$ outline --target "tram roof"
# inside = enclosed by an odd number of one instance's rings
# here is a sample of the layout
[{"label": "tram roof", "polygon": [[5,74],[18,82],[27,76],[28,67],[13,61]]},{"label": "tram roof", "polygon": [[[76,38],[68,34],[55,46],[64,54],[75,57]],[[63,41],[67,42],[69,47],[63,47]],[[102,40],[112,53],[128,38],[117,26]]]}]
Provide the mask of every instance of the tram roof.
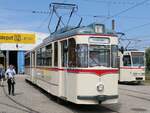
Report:
[{"label": "tram roof", "polygon": [[139,52],[144,52],[146,51],[138,50],[128,50],[124,52],[133,52],[131,53],[136,52],[136,53]]},{"label": "tram roof", "polygon": [[[96,34],[105,35],[116,36],[117,34],[112,30],[105,28],[104,24],[99,23],[95,22],[87,26],[77,27],[69,26],[62,28],[57,31],[53,33],[48,37],[44,40],[42,41],[45,42],[54,41],[60,39],[76,35],[85,34],[94,34],[98,35]],[[98,25],[99,26],[102,28],[102,32],[96,32],[95,29]]]},{"label": "tram roof", "polygon": [[[77,27],[68,26],[58,30],[58,31],[53,33],[42,41],[44,42],[40,44],[36,47],[31,50],[31,51],[34,50],[34,49],[42,46],[49,43],[50,42],[61,39],[77,35],[82,35],[86,34],[89,35],[87,34],[92,35],[90,34],[97,35],[104,35],[108,36],[106,35],[113,36],[117,36],[116,32],[112,30],[105,28],[104,24],[100,24],[100,23],[95,22],[87,26]],[[103,26],[103,32],[99,33],[96,32],[95,29],[96,26]]]},{"label": "tram roof", "polygon": [[146,51],[135,49],[127,49],[123,51],[127,52],[144,52]]}]

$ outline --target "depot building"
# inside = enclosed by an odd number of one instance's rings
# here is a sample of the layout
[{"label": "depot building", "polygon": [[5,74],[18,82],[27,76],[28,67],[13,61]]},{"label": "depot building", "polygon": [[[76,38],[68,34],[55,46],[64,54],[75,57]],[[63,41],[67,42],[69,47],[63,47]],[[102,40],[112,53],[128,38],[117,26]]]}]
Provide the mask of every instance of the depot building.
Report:
[{"label": "depot building", "polygon": [[35,32],[23,31],[0,31],[0,64],[4,64],[2,65],[6,68],[5,69],[11,64],[14,65],[17,73],[24,73],[24,65],[25,67],[24,56],[25,52],[30,50],[34,48],[36,46],[41,43],[44,38],[48,36],[48,34]]}]

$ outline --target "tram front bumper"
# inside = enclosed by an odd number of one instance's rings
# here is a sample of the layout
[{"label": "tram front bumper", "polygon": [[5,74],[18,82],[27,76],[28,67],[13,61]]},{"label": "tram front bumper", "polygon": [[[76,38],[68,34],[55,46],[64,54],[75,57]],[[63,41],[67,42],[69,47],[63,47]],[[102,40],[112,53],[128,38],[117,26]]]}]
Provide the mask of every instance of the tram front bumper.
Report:
[{"label": "tram front bumper", "polygon": [[103,101],[111,99],[116,99],[120,96],[116,95],[99,95],[95,96],[77,96],[77,99],[84,100],[94,100]]}]

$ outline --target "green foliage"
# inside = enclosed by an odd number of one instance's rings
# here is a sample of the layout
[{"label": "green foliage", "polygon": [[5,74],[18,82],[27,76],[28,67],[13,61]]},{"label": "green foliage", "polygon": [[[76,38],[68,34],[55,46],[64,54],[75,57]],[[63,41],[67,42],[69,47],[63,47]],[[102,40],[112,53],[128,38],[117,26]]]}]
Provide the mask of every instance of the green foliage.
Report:
[{"label": "green foliage", "polygon": [[150,71],[150,48],[149,48],[147,49],[146,50],[146,54],[145,52],[146,60],[146,66],[148,71]]}]

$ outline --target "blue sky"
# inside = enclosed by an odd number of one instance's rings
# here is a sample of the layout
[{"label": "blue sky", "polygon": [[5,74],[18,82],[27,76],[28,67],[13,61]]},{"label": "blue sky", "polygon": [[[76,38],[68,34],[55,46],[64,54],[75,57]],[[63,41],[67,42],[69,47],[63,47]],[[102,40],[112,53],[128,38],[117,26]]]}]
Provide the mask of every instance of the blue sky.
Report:
[{"label": "blue sky", "polygon": [[[87,25],[95,21],[102,22],[107,25],[108,28],[111,28],[111,19],[115,19],[116,24],[116,28],[115,28],[117,32],[124,32],[126,35],[126,37],[134,40],[129,46],[130,48],[134,48],[143,49],[150,46],[150,12],[150,0],[98,0],[0,0],[0,30],[15,30],[13,29],[25,30],[48,33],[48,29],[47,27],[49,18],[49,14],[41,14],[37,13],[35,14],[31,12],[34,11],[48,11],[49,9],[49,4],[52,2],[58,2],[73,3],[78,5],[78,11],[72,20],[75,24],[81,15],[83,17],[83,21],[82,25]],[[119,13],[120,13],[121,14],[110,19],[106,19],[106,17],[112,16]],[[133,8],[130,7],[132,7],[139,3],[143,2],[144,1],[145,3]],[[129,42],[127,41],[124,41],[120,43],[125,45]],[[129,8],[129,10],[122,13],[121,12],[127,9]],[[92,16],[94,16],[99,16],[96,18]]]}]

